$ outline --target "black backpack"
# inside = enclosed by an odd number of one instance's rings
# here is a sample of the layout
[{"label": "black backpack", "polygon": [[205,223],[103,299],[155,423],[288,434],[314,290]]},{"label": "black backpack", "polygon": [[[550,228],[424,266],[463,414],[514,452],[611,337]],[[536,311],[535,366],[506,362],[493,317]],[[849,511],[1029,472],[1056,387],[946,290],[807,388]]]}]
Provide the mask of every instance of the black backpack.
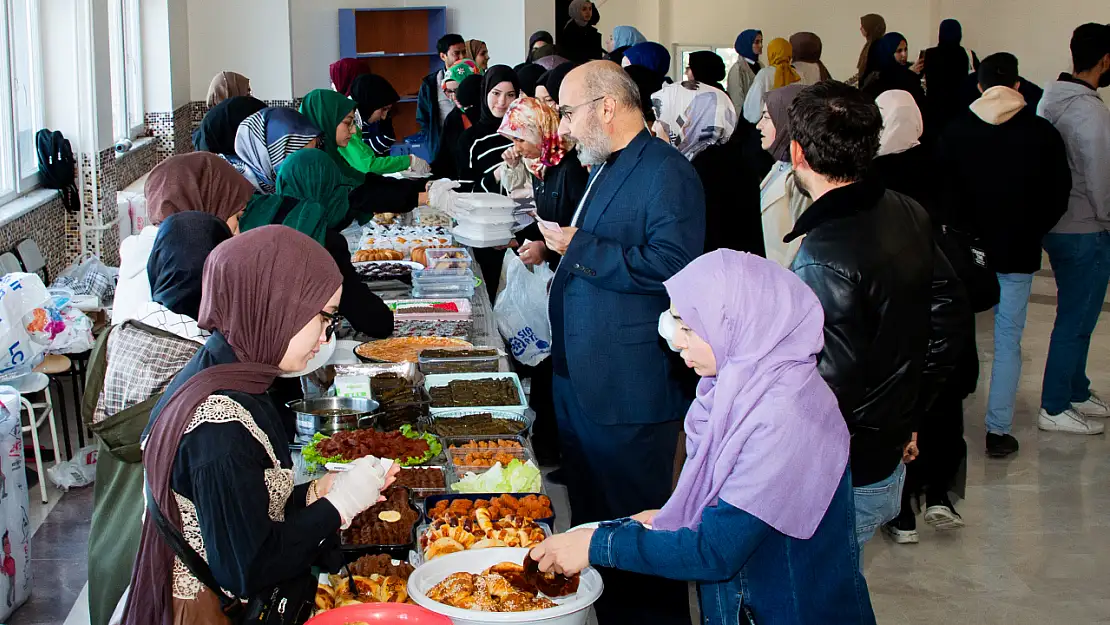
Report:
[{"label": "black backpack", "polygon": [[80,204],[76,182],[76,165],[70,143],[61,132],[41,129],[36,134],[38,165],[44,187],[60,190],[64,207],[71,213],[79,212]]}]

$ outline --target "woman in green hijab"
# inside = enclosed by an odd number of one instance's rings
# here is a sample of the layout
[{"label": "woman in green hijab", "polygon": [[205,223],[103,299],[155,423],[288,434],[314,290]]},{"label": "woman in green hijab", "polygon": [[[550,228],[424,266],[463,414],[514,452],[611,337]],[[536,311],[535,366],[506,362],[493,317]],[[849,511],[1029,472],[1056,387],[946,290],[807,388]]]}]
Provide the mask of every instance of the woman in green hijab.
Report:
[{"label": "woman in green hijab", "polygon": [[293,153],[281,164],[276,177],[276,193],[268,196],[256,195],[249,203],[239,222],[241,232],[267,225],[279,224],[293,228],[313,238],[326,248],[336,262],[344,278],[339,312],[356,331],[377,338],[389,336],[393,331],[393,312],[361,280],[352,263],[346,239],[338,231],[350,222],[348,195],[350,185],[331,158],[323,150],[305,149]]},{"label": "woman in green hijab", "polygon": [[240,220],[240,227],[242,231],[266,225],[279,224],[291,227],[313,238],[323,245],[326,230],[342,228],[348,220],[349,204],[347,194],[349,185],[329,156],[320,150],[309,149],[296,151],[281,164],[276,179],[276,193],[271,195],[255,195],[248,204]]},{"label": "woman in green hijab", "polygon": [[[319,89],[306,94],[299,111],[323,132],[323,140],[320,146],[338,168],[345,184],[351,192],[349,202],[361,224],[366,222],[373,213],[399,213],[410,212],[418,205],[426,202],[426,194],[422,193],[425,185],[422,181],[396,180],[382,177],[365,165],[368,161],[361,149],[373,156],[373,150],[360,140],[350,140],[359,134],[354,122],[357,105],[355,101],[335,91]],[[366,171],[355,168],[354,164],[360,164]]]}]

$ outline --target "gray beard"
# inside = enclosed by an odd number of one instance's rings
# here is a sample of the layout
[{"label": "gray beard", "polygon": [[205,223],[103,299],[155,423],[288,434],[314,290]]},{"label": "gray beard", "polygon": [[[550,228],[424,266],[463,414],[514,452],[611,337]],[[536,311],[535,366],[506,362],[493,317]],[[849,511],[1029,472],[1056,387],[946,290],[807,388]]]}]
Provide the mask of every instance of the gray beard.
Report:
[{"label": "gray beard", "polygon": [[581,138],[575,138],[580,162],[586,166],[594,166],[604,164],[612,154],[611,139],[597,126],[590,128]]}]

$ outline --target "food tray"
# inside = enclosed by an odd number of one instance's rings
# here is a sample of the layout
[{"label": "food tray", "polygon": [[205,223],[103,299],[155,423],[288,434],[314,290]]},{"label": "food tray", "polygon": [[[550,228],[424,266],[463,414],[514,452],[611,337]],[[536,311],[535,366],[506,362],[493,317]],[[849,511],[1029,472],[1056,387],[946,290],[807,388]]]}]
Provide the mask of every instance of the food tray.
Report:
[{"label": "food tray", "polygon": [[[414,542],[414,547],[405,559],[414,567],[419,568],[426,563],[420,539],[427,533],[431,526],[430,522],[419,523],[416,529],[416,539]],[[551,537],[553,534],[550,525],[536,521],[536,525],[542,530],[546,537]],[[484,551],[482,550],[472,550],[475,551]]]},{"label": "food tray", "polygon": [[430,299],[449,298],[472,298],[475,292],[475,288],[474,284],[463,284],[456,284],[414,285],[411,293],[414,297]]},{"label": "food tray", "polygon": [[[441,420],[459,418],[470,415],[486,413],[490,414],[493,418],[520,421],[525,424],[525,429],[515,436],[521,436],[530,435],[535,419],[535,415],[529,411],[521,413],[499,410],[492,411],[486,410],[478,410],[471,408],[452,408],[436,414],[431,420],[433,424],[437,421]],[[474,436],[488,436],[483,434],[475,434]],[[515,435],[501,435],[504,436],[513,436]]]},{"label": "food tray", "polygon": [[[422,527],[427,528],[428,524],[433,520],[428,511],[432,509],[441,501],[450,501],[458,499],[464,499],[474,501],[480,499],[484,499],[488,500],[499,496],[499,494],[453,494],[449,493],[442,495],[437,495],[429,496],[424,499]],[[542,525],[546,524],[549,527],[555,527],[555,521],[556,517],[553,504],[552,508],[553,512],[551,516],[547,517],[534,519],[537,523]],[[532,495],[538,495],[535,493],[510,493],[508,494],[519,499]]]},{"label": "food tray", "polygon": [[456,271],[460,273],[470,269],[473,263],[473,259],[469,251],[464,248],[437,248],[439,249],[428,250],[426,254],[427,264],[426,268],[429,270],[440,271]]},{"label": "food tray", "polygon": [[[453,493],[452,486],[460,482],[467,473],[474,473],[480,475],[489,470],[491,466],[471,466],[454,464],[455,457],[463,457],[475,448],[460,447],[454,450],[449,449],[451,445],[460,445],[470,441],[484,441],[511,440],[521,444],[521,450],[504,452],[523,462],[531,461],[538,469],[539,465],[530,443],[524,436],[495,436],[488,436],[438,437],[443,447],[442,455],[444,455],[447,478],[448,494]],[[540,494],[545,490],[541,475],[540,488]]]},{"label": "food tray", "polygon": [[512,379],[517,388],[520,401],[520,406],[475,406],[459,407],[455,406],[443,407],[430,407],[432,417],[444,412],[457,410],[464,408],[481,412],[498,411],[512,412],[521,414],[525,413],[528,407],[527,399],[517,373],[507,372],[509,373],[467,373],[430,375],[425,377],[425,388],[429,390],[434,387],[445,386],[453,380],[496,379],[507,378]]},{"label": "food tray", "polygon": [[445,468],[441,466],[419,466],[415,467],[406,467],[401,470],[436,471],[443,475],[445,485],[443,489],[435,488],[423,488],[405,487],[409,490],[412,501],[417,504],[417,508],[421,511],[423,510],[420,505],[420,502],[426,500],[427,497],[443,495],[447,493],[447,481]]},{"label": "food tray", "polygon": [[385,373],[393,373],[415,383],[418,376],[417,368],[415,363],[406,361],[398,363],[371,363],[365,362],[348,364],[348,363],[334,365],[336,376],[363,376],[372,377]]},{"label": "food tray", "polygon": [[[408,362],[415,363],[419,352],[424,348],[433,347],[448,347],[452,346],[473,347],[470,343],[461,339],[445,337],[400,337],[396,338],[371,341],[362,344],[355,349],[356,356],[364,362],[383,362],[382,359],[371,356],[367,356],[360,352],[360,347],[367,346],[399,345],[404,352],[400,359],[392,362]],[[411,357],[406,353],[412,351]]]},{"label": "food tray", "polygon": [[[467,299],[454,299],[446,298],[438,301],[431,301],[424,299],[410,299],[386,301],[386,305],[394,312],[395,320],[469,320],[472,315],[471,302]],[[442,308],[454,306],[455,312]],[[421,311],[419,312],[409,312],[410,309]],[[428,308],[440,310],[427,311]]]},{"label": "food tray", "polygon": [[[435,347],[422,351],[418,358],[418,369],[426,375],[460,373],[499,373],[500,354],[496,348],[477,348],[446,348],[446,351],[464,352],[469,349],[484,349],[492,351],[492,355],[484,356],[484,355],[429,357],[424,356]],[[457,369],[452,371],[452,367]]]},{"label": "food tray", "polygon": [[422,513],[420,509],[412,503],[411,493],[409,493],[408,502],[410,509],[420,515],[410,531],[410,541],[402,544],[386,544],[368,545],[342,544],[341,549],[345,562],[353,562],[364,555],[373,554],[386,554],[395,560],[408,561],[410,553],[414,551],[421,552],[416,539],[418,535],[418,526],[421,525]]}]

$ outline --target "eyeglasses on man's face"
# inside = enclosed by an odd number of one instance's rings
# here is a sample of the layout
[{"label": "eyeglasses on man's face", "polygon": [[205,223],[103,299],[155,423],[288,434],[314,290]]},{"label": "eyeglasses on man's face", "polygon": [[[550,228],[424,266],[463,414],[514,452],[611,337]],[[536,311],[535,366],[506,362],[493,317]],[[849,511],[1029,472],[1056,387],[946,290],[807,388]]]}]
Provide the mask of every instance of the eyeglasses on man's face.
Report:
[{"label": "eyeglasses on man's face", "polygon": [[580,108],[586,106],[591,105],[604,99],[606,96],[601,96],[587,102],[573,106],[560,106],[558,110],[560,120],[572,121],[572,115]]}]

